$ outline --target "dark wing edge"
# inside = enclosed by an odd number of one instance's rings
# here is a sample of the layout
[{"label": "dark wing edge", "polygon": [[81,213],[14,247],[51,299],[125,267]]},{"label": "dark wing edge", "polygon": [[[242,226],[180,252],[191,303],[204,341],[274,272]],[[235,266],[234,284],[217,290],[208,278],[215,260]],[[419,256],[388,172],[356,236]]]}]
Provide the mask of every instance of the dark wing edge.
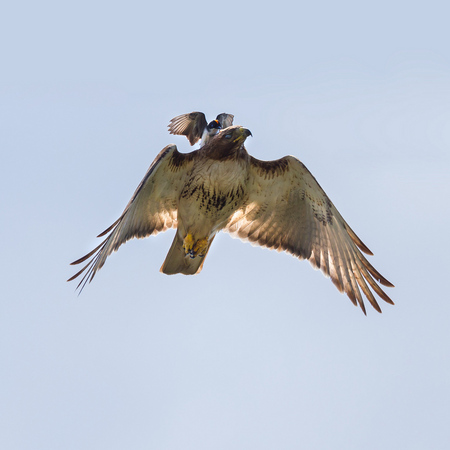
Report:
[{"label": "dark wing edge", "polygon": [[221,126],[222,130],[223,129],[227,128],[233,125],[234,115],[226,113],[220,113],[216,118]]},{"label": "dark wing edge", "polygon": [[89,260],[84,267],[66,281],[71,281],[84,273],[76,289],[81,293],[87,283],[91,282],[97,272],[104,264],[107,258],[112,252],[117,251],[120,246],[132,238],[142,238],[165,231],[169,228],[177,227],[177,199],[178,181],[182,178],[188,164],[195,152],[184,154],[178,152],[175,145],[168,145],[157,156],[149,168],[120,217],[109,227],[97,236],[101,237],[108,235],[96,248],[83,257],[71,263],[71,265],[76,265]]},{"label": "dark wing edge", "polygon": [[168,127],[170,134],[177,135],[185,135],[189,141],[192,146],[201,139],[204,130],[207,125],[205,114],[201,112],[192,112],[190,113],[184,114],[177,116],[170,120]]},{"label": "dark wing edge", "polygon": [[394,287],[368,261],[362,253],[373,254],[348,225],[308,169],[298,160],[290,155],[275,161],[260,161],[250,156],[250,174],[249,197],[244,207],[234,214],[223,231],[250,243],[279,251],[285,251],[300,259],[307,259],[315,269],[320,269],[331,280],[340,292],[345,292],[355,306],[359,304],[365,315],[366,311],[361,290],[377,312],[382,312],[370,288],[381,298],[389,304],[395,304],[376,282],[388,287]]}]

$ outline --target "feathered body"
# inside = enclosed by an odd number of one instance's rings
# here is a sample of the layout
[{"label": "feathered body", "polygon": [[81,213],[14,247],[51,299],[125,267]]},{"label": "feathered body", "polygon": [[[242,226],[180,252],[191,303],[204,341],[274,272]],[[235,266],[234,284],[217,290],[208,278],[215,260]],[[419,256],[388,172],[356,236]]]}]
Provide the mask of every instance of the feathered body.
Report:
[{"label": "feathered body", "polygon": [[231,147],[211,146],[205,145],[197,155],[196,163],[186,175],[182,183],[183,187],[178,200],[178,224],[175,238],[164,263],[161,268],[161,272],[168,274],[180,273],[185,274],[194,274],[200,271],[207,252],[201,258],[187,258],[183,246],[183,240],[186,235],[191,232],[194,241],[205,237],[208,241],[208,250],[216,233],[224,228],[232,214],[241,207],[245,199],[245,187],[249,176],[247,163],[249,156],[242,144]]},{"label": "feathered body", "polygon": [[194,274],[200,272],[215,235],[221,230],[250,243],[279,251],[285,251],[301,259],[306,259],[331,279],[339,291],[346,293],[353,303],[366,312],[361,291],[376,310],[382,312],[371,290],[388,303],[394,304],[377,283],[390,287],[394,286],[374,268],[362,253],[372,254],[346,222],[308,169],[296,158],[289,156],[273,161],[261,161],[249,155],[243,144],[251,133],[243,127],[233,126],[222,130],[200,149],[186,154],[179,153],[175,145],[170,145],[163,149],[152,164],[119,219],[99,236],[106,236],[103,242],[91,252],[73,263],[78,264],[90,259],[85,266],[71,280],[85,272],[78,286],[82,288],[91,281],[111,253],[131,238],[149,236],[173,227],[177,229],[170,249],[160,271],[167,274]]}]

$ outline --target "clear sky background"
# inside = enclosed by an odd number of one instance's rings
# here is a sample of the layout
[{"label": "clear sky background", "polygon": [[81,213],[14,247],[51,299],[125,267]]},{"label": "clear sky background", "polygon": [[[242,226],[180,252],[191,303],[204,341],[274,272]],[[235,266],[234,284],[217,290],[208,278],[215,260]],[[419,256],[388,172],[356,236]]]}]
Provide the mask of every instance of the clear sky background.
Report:
[{"label": "clear sky background", "polygon": [[[0,448],[9,450],[188,449],[450,449],[449,259],[450,37],[446,1],[313,2],[204,2],[82,1],[74,2],[15,2],[3,7],[0,17],[1,278],[0,325]],[[158,272],[173,238],[173,230],[145,240],[132,240],[110,257],[93,282],[78,297],[68,279],[75,271],[69,264],[97,245],[96,235],[110,225],[122,211],[155,156],[167,144],[176,143],[180,151],[191,151],[186,138],[169,136],[166,125],[173,116],[195,110],[204,111],[209,119],[222,111],[235,114],[235,122],[253,131],[246,148],[254,157],[267,160],[293,154],[309,168],[350,225],[375,254],[369,261],[397,287],[387,290],[397,306],[382,304],[381,316],[368,306],[367,317],[307,262],[242,243],[222,233],[215,240],[201,275],[193,277],[163,275]]]}]

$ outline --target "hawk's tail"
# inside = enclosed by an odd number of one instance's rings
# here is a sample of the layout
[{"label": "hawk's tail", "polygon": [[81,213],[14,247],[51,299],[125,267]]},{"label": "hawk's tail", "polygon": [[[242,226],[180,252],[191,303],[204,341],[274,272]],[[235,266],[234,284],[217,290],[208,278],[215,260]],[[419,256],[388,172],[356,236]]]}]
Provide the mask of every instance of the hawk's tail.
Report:
[{"label": "hawk's tail", "polygon": [[187,275],[193,275],[201,272],[204,262],[214,237],[210,239],[206,253],[203,257],[198,256],[194,258],[186,255],[183,246],[183,241],[180,237],[177,230],[174,239],[164,262],[160,269],[160,272],[170,275],[179,273]]}]

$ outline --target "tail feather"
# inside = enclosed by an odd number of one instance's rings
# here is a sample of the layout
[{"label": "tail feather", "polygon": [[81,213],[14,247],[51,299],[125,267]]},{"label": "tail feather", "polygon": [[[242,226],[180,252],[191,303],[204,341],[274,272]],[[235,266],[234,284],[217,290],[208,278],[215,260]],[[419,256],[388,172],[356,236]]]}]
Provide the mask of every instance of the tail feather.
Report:
[{"label": "tail feather", "polygon": [[183,246],[183,240],[176,231],[174,239],[164,262],[160,269],[160,272],[170,275],[179,273],[189,275],[200,273],[203,267],[204,262],[214,237],[210,239],[206,253],[203,257],[198,257],[192,258],[186,255]]}]

